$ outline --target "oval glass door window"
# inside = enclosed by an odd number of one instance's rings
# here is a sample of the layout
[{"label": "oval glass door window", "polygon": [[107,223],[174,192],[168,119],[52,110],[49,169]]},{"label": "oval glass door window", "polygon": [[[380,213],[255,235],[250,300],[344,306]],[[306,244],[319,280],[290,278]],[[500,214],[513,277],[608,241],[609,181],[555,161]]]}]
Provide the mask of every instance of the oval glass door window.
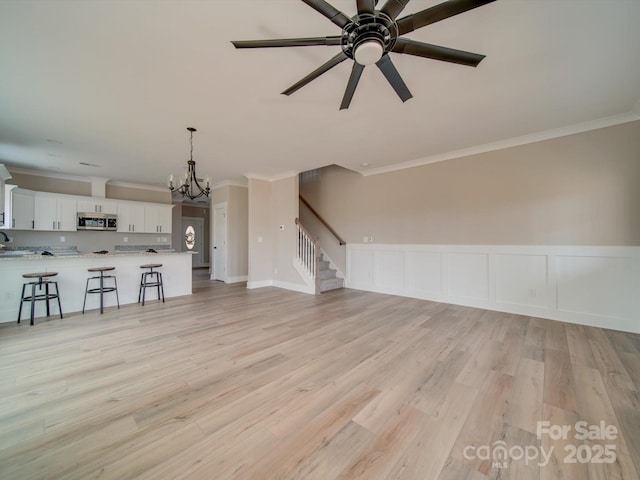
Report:
[{"label": "oval glass door window", "polygon": [[195,242],[195,231],[193,227],[189,225],[186,229],[185,234],[185,243],[186,247],[190,250],[194,248]]}]

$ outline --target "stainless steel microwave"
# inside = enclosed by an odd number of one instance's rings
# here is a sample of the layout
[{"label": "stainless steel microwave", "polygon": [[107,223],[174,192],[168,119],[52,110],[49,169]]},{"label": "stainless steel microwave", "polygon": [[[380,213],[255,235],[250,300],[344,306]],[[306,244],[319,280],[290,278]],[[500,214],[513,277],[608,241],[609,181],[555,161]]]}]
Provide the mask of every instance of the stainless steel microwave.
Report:
[{"label": "stainless steel microwave", "polygon": [[117,215],[113,214],[95,213],[79,213],[77,215],[77,230],[117,231]]}]

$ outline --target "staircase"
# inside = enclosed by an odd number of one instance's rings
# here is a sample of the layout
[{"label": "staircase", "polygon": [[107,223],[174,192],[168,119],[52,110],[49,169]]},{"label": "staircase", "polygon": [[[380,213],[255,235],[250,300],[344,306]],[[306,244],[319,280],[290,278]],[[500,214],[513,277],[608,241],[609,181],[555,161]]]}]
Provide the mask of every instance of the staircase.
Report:
[{"label": "staircase", "polygon": [[336,270],[330,268],[330,262],[326,260],[323,253],[322,258],[317,260],[317,267],[316,274],[319,279],[319,289],[320,293],[336,289],[344,288],[344,279],[336,277]]},{"label": "staircase", "polygon": [[337,271],[330,268],[331,263],[320,250],[319,243],[304,227],[296,217],[297,237],[296,256],[297,262],[294,264],[301,274],[308,279],[309,283],[315,285],[314,289],[316,294],[344,287],[344,280],[336,276]]}]

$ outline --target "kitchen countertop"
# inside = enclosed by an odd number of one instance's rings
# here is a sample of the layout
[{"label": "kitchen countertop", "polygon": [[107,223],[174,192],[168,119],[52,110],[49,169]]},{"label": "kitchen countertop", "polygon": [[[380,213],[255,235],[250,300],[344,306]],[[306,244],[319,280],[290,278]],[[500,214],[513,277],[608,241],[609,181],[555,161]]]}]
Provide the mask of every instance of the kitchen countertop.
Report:
[{"label": "kitchen countertop", "polygon": [[0,252],[0,261],[25,260],[23,259],[35,260],[39,260],[62,258],[80,258],[89,257],[94,258],[127,257],[136,255],[141,256],[172,255],[189,254],[198,253],[193,251],[185,252],[167,251],[157,251],[156,253],[143,251],[132,251],[110,252],[106,254],[100,254],[91,252],[87,253],[77,252],[66,252],[54,253],[51,255],[43,255],[39,253],[18,253],[14,251]]}]

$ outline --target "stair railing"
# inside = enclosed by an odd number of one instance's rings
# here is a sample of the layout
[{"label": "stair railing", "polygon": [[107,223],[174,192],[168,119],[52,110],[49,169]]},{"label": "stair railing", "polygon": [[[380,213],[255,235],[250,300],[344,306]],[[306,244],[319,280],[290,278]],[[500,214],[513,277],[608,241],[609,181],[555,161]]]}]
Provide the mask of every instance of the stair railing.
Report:
[{"label": "stair railing", "polygon": [[317,274],[317,266],[320,254],[320,249],[319,242],[307,231],[298,218],[296,218],[295,221],[297,232],[296,256],[299,263],[314,281],[316,294],[318,294],[320,290],[320,280]]},{"label": "stair railing", "polygon": [[338,234],[327,222],[307,201],[300,193],[299,195],[299,199],[309,210],[331,233],[338,241],[340,245],[346,245],[346,241],[339,236]]}]

